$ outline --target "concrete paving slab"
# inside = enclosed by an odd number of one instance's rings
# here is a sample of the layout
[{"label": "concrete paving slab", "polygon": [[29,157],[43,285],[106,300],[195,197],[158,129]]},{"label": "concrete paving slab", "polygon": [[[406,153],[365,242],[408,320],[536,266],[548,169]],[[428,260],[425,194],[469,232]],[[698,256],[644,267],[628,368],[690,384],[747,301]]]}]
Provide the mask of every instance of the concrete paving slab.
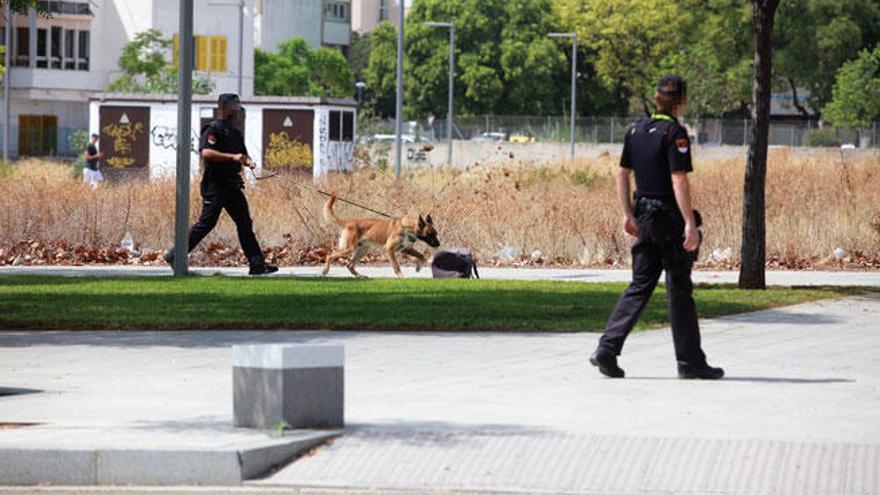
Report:
[{"label": "concrete paving slab", "polygon": [[[500,268],[484,267],[478,269],[483,279],[520,280],[549,280],[591,282],[628,282],[631,277],[631,270],[547,268]],[[774,286],[849,286],[880,287],[880,271],[767,271],[767,284]],[[136,266],[89,265],[76,267],[66,266],[35,266],[23,267],[6,266],[0,267],[0,275],[114,276],[172,276],[170,268],[162,266],[141,267]],[[713,283],[736,284],[739,274],[735,271],[698,271],[694,273],[694,283]],[[284,267],[271,277],[293,276],[298,277],[320,277],[321,267]],[[228,276],[247,276],[247,268],[196,267],[191,269],[192,273],[200,275],[222,274]],[[361,273],[372,278],[393,278],[394,274],[390,267],[374,266],[358,267]],[[407,278],[431,278],[431,273],[427,268],[417,273],[412,267],[401,267]],[[331,267],[329,276],[345,278],[352,277],[345,267]]]},{"label": "concrete paving slab", "polygon": [[135,441],[173,450],[196,444],[219,449],[254,439],[229,427],[232,415],[229,347],[236,344],[296,343],[339,344],[346,346],[346,435],[248,488],[309,493],[744,493],[753,494],[880,493],[880,293],[703,321],[704,345],[712,363],[726,367],[728,378],[718,383],[677,380],[669,329],[633,334],[620,360],[629,377],[624,380],[604,380],[586,361],[599,335],[573,334],[289,332],[0,332],[0,375],[3,387],[37,389],[38,393],[0,397],[0,422],[34,422],[42,425],[0,430],[0,448],[123,448]]}]

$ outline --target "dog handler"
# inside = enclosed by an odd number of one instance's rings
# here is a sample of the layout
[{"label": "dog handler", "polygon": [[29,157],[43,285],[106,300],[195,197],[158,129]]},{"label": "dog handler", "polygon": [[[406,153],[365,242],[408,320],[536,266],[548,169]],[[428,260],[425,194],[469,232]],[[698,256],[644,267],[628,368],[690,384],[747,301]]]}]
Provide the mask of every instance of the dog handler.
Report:
[{"label": "dog handler", "polygon": [[[661,271],[665,270],[669,310],[679,378],[721,379],[724,374],[723,369],[709,366],[702,348],[695,304],[692,294],[691,268],[700,242],[697,220],[691,205],[690,188],[687,175],[692,169],[689,137],[677,119],[683,112],[687,102],[686,83],[681,77],[668,75],[661,78],[654,95],[657,111],[651,117],[634,125],[626,134],[617,179],[618,196],[624,215],[624,232],[636,240],[632,247],[632,282],[620,298],[608,321],[605,332],[589,361],[605,376],[623,379],[625,371],[616,364],[625,340],[635,324],[657,285]],[[633,208],[630,197],[630,174],[635,171],[636,190]]]},{"label": "dog handler", "polygon": [[[202,211],[199,220],[190,229],[188,251],[192,250],[215,226],[224,208],[235,223],[240,243],[250,265],[249,275],[261,275],[276,272],[278,268],[266,263],[254,233],[247,201],[242,191],[244,184],[241,173],[242,165],[254,169],[255,163],[248,155],[242,133],[234,126],[233,121],[240,108],[239,97],[235,94],[220,94],[218,101],[219,119],[213,120],[202,129],[200,140],[200,153],[205,162],[205,167],[200,187],[203,203]],[[173,263],[173,248],[164,254],[166,262]]]}]

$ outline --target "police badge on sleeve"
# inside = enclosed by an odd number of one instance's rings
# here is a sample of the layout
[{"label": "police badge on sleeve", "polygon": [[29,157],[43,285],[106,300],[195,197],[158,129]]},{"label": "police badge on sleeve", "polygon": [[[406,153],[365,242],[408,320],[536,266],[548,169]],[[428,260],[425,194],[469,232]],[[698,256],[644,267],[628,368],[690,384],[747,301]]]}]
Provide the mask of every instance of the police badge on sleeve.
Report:
[{"label": "police badge on sleeve", "polygon": [[675,144],[678,151],[679,152],[683,154],[688,152],[689,148],[689,144],[688,140],[683,138],[684,139],[680,139],[676,140]]},{"label": "police badge on sleeve", "polygon": [[216,143],[216,136],[212,134],[209,134],[207,138],[208,143],[211,145],[215,145]]}]

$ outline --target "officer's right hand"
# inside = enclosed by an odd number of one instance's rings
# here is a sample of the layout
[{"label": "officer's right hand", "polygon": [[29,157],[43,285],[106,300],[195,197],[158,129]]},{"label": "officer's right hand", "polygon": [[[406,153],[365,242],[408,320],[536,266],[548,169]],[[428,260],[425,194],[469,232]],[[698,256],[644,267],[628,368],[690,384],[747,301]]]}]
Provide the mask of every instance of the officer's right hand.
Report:
[{"label": "officer's right hand", "polygon": [[638,228],[634,218],[629,216],[625,216],[623,223],[623,229],[626,235],[634,239],[638,237]]},{"label": "officer's right hand", "polygon": [[685,233],[685,238],[683,242],[683,246],[684,250],[688,252],[692,252],[698,249],[699,245],[699,234],[697,229],[695,225],[686,225],[684,235]]},{"label": "officer's right hand", "polygon": [[245,165],[246,162],[246,156],[240,153],[238,153],[233,155],[234,162],[235,161]]}]

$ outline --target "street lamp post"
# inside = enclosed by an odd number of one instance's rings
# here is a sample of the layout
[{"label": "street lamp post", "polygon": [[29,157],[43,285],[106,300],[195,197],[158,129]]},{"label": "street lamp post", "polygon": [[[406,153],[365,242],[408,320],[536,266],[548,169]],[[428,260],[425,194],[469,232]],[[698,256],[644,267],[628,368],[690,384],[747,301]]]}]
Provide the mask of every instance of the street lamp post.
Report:
[{"label": "street lamp post", "polygon": [[448,93],[447,137],[448,141],[447,164],[452,165],[453,143],[453,110],[454,104],[453,100],[454,94],[454,58],[455,34],[456,26],[454,22],[424,22],[426,26],[448,28],[450,37],[449,44],[450,49],[449,56],[449,70]]},{"label": "street lamp post", "polygon": [[180,52],[178,70],[178,90],[177,113],[178,119],[176,177],[175,245],[173,268],[175,276],[187,275],[188,269],[188,260],[189,196],[190,192],[191,126],[193,44],[193,0],[181,0],[179,10]]},{"label": "street lamp post", "polygon": [[365,82],[361,81],[356,81],[355,85],[358,91],[358,113],[360,112],[362,105],[362,95],[363,89],[367,86]]},{"label": "street lamp post", "polygon": [[405,0],[399,0],[400,4],[399,13],[398,41],[397,46],[397,51],[396,114],[396,139],[395,154],[396,180],[399,180],[401,175],[402,157],[403,95],[403,69],[404,35],[405,5]]},{"label": "street lamp post", "polygon": [[573,160],[575,156],[575,120],[576,106],[577,62],[577,45],[578,37],[576,32],[571,32],[567,33],[550,33],[547,37],[554,38],[572,38],[572,57],[571,80],[571,89],[570,144],[570,149],[571,159]]}]

